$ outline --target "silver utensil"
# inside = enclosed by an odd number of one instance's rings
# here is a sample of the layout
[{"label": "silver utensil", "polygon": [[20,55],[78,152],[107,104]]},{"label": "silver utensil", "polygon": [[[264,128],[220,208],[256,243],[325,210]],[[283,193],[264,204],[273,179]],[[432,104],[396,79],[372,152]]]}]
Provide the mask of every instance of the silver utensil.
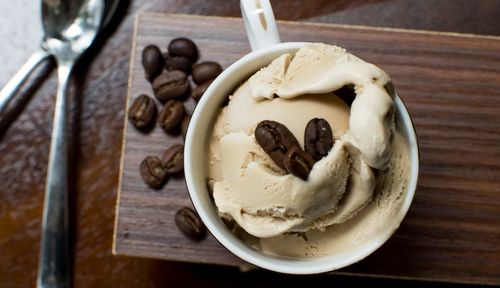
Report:
[{"label": "silver utensil", "polygon": [[4,87],[0,92],[0,115],[3,114],[11,100],[16,94],[19,88],[26,80],[33,70],[45,59],[50,55],[44,47],[43,42],[41,49],[35,52],[21,68],[14,76]]},{"label": "silver utensil", "polygon": [[[37,66],[51,55],[47,49],[47,45],[44,38],[41,43],[39,50],[32,54],[32,55],[27,61],[0,91],[0,116],[4,114],[9,104],[15,96],[22,85]],[[105,17],[102,22],[101,30],[108,25],[119,5],[119,0],[105,0]]]},{"label": "silver utensil", "polygon": [[68,101],[66,93],[70,76],[74,63],[93,41],[99,29],[104,13],[104,2],[100,0],[42,0],[42,20],[45,33],[44,40],[46,51],[55,57],[58,67],[58,84],[47,177],[42,224],[42,237],[41,242],[39,268],[36,286],[45,288],[52,287],[70,287],[68,236],[68,124],[67,117],[68,109]]}]

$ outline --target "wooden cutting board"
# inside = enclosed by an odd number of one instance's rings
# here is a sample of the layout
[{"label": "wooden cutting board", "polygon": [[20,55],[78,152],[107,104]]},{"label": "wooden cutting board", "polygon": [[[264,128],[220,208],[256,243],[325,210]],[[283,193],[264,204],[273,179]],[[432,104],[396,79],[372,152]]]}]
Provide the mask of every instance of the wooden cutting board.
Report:
[{"label": "wooden cutting board", "polygon": [[[413,119],[418,136],[421,156],[420,178],[414,200],[407,216],[393,237],[375,253],[358,263],[335,273],[346,273],[500,285],[500,37],[496,37],[320,24],[311,23],[279,22],[279,28],[283,41],[299,41],[322,42],[342,46],[367,61],[379,66],[390,74]],[[182,137],[169,137],[157,126],[149,135],[138,132],[125,120],[122,161],[117,205],[113,254],[226,265],[240,265],[244,263],[225,249],[210,234],[203,242],[194,242],[183,236],[174,224],[174,215],[181,206],[192,206],[183,179],[171,179],[162,190],[156,191],[148,188],[139,177],[139,163],[148,155],[160,155],[166,147],[173,143],[182,143]],[[135,97],[143,93],[153,95],[150,84],[144,79],[144,73],[140,63],[142,49],[149,44],[156,44],[164,50],[171,39],[181,36],[189,37],[197,43],[201,52],[201,60],[214,60],[226,67],[250,51],[241,19],[146,13],[137,17],[132,47],[127,108]],[[194,102],[190,99],[184,103],[190,112],[194,107]]]}]

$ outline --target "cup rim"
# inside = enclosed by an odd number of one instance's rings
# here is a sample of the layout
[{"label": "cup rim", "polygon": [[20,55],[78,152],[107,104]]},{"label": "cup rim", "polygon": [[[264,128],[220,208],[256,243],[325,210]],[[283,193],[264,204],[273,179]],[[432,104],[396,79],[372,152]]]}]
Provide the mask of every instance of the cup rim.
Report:
[{"label": "cup rim", "polygon": [[[238,72],[252,61],[265,55],[293,50],[297,50],[309,42],[284,42],[248,53],[225,69],[212,83],[200,100],[192,116],[185,140],[185,156],[184,161],[186,185],[192,204],[209,231],[217,241],[233,254],[249,263],[272,271],[290,274],[314,274],[327,272],[339,269],[360,261],[375,251],[387,241],[395,232],[405,217],[415,194],[419,171],[419,152],[417,138],[413,123],[404,103],[396,92],[394,98],[396,112],[402,120],[400,125],[404,127],[405,137],[408,142],[410,169],[410,177],[406,190],[405,198],[395,217],[399,217],[394,228],[381,236],[371,240],[356,248],[354,252],[350,252],[339,260],[334,259],[333,255],[301,259],[275,256],[266,254],[250,247],[241,240],[236,238],[230,231],[221,231],[211,219],[199,196],[200,193],[209,193],[208,188],[198,192],[192,173],[192,169],[207,169],[204,167],[200,168],[193,156],[193,141],[198,125],[197,121],[205,110],[208,102],[218,88],[228,76]],[[231,234],[239,243],[235,243],[227,233]],[[215,203],[210,209],[216,209]],[[256,71],[264,66],[256,67]],[[216,113],[210,117],[212,121]],[[202,140],[207,141],[208,137]]]}]

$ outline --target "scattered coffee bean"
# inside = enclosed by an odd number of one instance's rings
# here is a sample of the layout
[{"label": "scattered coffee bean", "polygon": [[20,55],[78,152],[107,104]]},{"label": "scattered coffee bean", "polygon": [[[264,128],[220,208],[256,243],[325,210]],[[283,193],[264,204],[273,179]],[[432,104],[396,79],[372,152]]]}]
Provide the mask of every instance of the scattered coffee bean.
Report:
[{"label": "scattered coffee bean", "polygon": [[187,38],[176,38],[171,41],[168,47],[168,51],[170,55],[175,56],[183,56],[188,57],[191,61],[193,64],[198,58],[198,50],[194,42],[191,40]]},{"label": "scattered coffee bean", "polygon": [[146,95],[143,94],[136,98],[130,107],[128,113],[128,117],[130,121],[136,128],[141,130],[149,128],[155,123],[155,119],[157,112],[156,106],[153,99]]},{"label": "scattered coffee bean", "polygon": [[164,58],[165,68],[170,71],[175,70],[180,70],[186,73],[186,74],[190,74],[191,72],[192,67],[192,63],[190,59],[184,56],[178,56],[164,55]]},{"label": "scattered coffee bean", "polygon": [[199,101],[214,79],[212,79],[203,83],[192,90],[191,96],[195,101]]},{"label": "scattered coffee bean", "polygon": [[209,61],[205,62],[204,62],[197,64],[195,64],[192,68],[192,76],[193,80],[196,84],[200,85],[209,80],[215,79],[222,71],[222,69],[221,65],[215,62]]},{"label": "scattered coffee bean", "polygon": [[286,154],[284,160],[284,164],[286,171],[304,180],[307,180],[309,174],[314,164],[314,159],[309,154],[304,151],[298,146],[293,146]]},{"label": "scattered coffee bean", "polygon": [[292,148],[296,146],[300,147],[298,142],[294,135],[290,131],[286,126],[277,122],[268,120],[264,120],[258,124],[255,133],[255,137],[258,143],[277,165],[286,171],[283,161],[288,151]]},{"label": "scattered coffee bean", "polygon": [[206,235],[206,229],[200,218],[196,212],[192,209],[187,207],[182,207],[175,215],[175,222],[180,231],[184,234],[190,238],[194,240],[199,240],[203,239]]},{"label": "scattered coffee bean", "polygon": [[349,85],[345,85],[342,87],[333,92],[336,96],[337,96],[342,100],[350,107],[356,96],[354,84],[347,84]]},{"label": "scattered coffee bean", "polygon": [[181,144],[174,144],[165,150],[161,158],[161,162],[167,173],[171,175],[179,172],[183,170],[184,150],[184,146]]},{"label": "scattered coffee bean", "polygon": [[150,45],[145,47],[142,53],[142,65],[145,71],[145,76],[150,82],[154,80],[162,71],[164,66],[162,53],[158,47],[154,45]]},{"label": "scattered coffee bean", "polygon": [[171,99],[177,98],[181,96],[187,92],[189,88],[189,83],[187,79],[187,75],[183,71],[177,70],[172,71],[164,72],[155,78],[153,82],[153,88],[155,95],[161,102],[165,102]]},{"label": "scattered coffee bean", "polygon": [[144,182],[152,188],[157,189],[161,188],[167,179],[167,173],[163,166],[162,167],[161,161],[158,157],[154,156],[148,156],[141,162],[140,167],[140,173]]},{"label": "scattered coffee bean", "polygon": [[310,154],[315,161],[318,161],[327,155],[333,146],[334,142],[333,136],[331,128],[329,124],[325,119],[319,118],[315,118],[310,120],[307,124],[305,129],[304,140],[305,151]]},{"label": "scattered coffee bean", "polygon": [[168,133],[172,133],[176,132],[183,119],[185,114],[185,110],[184,106],[181,101],[175,100],[168,100],[165,104],[159,115],[158,122],[160,126],[164,131]]},{"label": "scattered coffee bean", "polygon": [[191,119],[191,115],[186,115],[183,119],[181,125],[181,132],[184,140],[185,138],[186,140],[186,136],[189,124]]}]

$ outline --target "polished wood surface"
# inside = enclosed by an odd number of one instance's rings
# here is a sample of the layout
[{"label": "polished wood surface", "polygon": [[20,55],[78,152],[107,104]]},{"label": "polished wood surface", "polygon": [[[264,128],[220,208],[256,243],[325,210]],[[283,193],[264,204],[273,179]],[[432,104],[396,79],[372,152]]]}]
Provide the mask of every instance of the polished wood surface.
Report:
[{"label": "polished wood surface", "polygon": [[[74,269],[73,279],[75,287],[175,287],[181,285],[238,286],[249,287],[261,283],[280,285],[291,284],[352,283],[359,279],[333,275],[323,275],[312,277],[294,277],[259,271],[240,273],[235,269],[205,265],[190,265],[172,262],[111,255],[112,237],[120,158],[133,22],[136,15],[142,11],[197,14],[239,17],[239,1],[149,0],[145,1],[133,1],[127,6],[123,0],[123,17],[117,17],[116,27],[109,30],[78,67],[73,82],[73,116],[72,198]],[[0,137],[0,287],[34,287],[38,260],[41,215],[56,83],[55,72],[38,89],[20,115]],[[433,223],[415,222],[423,230],[456,218],[456,226],[472,229],[464,220],[468,216],[482,224],[475,228],[474,233],[499,227],[482,218],[478,210],[497,208],[498,202],[485,203],[469,195],[459,194],[476,182],[473,175],[486,184],[477,190],[487,198],[498,194],[498,155],[492,150],[482,150],[483,145],[497,145],[493,122],[495,116],[482,117],[483,111],[489,115],[498,110],[493,101],[497,92],[490,84],[495,66],[489,65],[481,68],[485,102],[465,97],[475,89],[463,78],[458,84],[462,90],[459,96],[481,112],[463,111],[464,107],[443,96],[439,91],[449,91],[450,87],[440,84],[439,79],[470,75],[471,70],[460,66],[450,75],[433,68],[434,83],[421,93],[428,98],[433,95],[438,102],[417,125],[425,128],[433,115],[450,114],[454,117],[443,123],[443,127],[453,127],[457,129],[437,130],[424,136],[429,140],[420,144],[430,147],[439,146],[448,138],[453,139],[453,131],[469,130],[468,138],[475,133],[489,131],[489,138],[472,141],[465,139],[455,139],[453,161],[449,167],[440,167],[440,149],[428,154],[421,160],[430,163],[426,171],[447,171],[440,174],[441,179],[432,179],[421,188],[431,192],[432,199],[447,199],[452,192],[462,196],[440,209],[428,209],[424,197],[414,203],[425,208],[410,211],[409,218],[431,214]],[[278,19],[366,25],[500,35],[500,1],[491,0],[471,1],[466,0],[388,1],[363,0],[353,1],[281,1],[272,1]],[[472,244],[463,238],[451,239],[439,236],[455,232],[451,229],[442,231],[433,238],[428,238],[428,249],[447,252],[449,241],[455,249],[452,257],[439,260],[452,263],[463,260]],[[478,156],[482,155],[480,166],[470,168],[466,171],[457,171],[456,167]],[[410,87],[397,86],[411,93],[406,96],[415,99],[413,110],[426,105]],[[401,257],[419,257],[412,251],[402,251],[388,243]],[[384,265],[386,270],[406,264],[397,260]],[[474,121],[468,127],[459,116],[465,114]],[[450,191],[436,185],[443,180],[450,184]],[[404,266],[405,270],[427,269],[422,263],[420,267]],[[490,245],[495,239],[490,235],[481,240]],[[498,255],[498,247],[496,253],[480,252],[487,260],[493,254]],[[456,200],[461,204],[461,211],[451,210],[454,206]],[[450,58],[446,65],[455,66],[455,60]],[[399,232],[419,234],[402,228]],[[474,266],[485,266],[484,261],[478,261]],[[474,153],[466,155],[463,149],[470,149]],[[370,279],[371,283],[379,283],[383,280]],[[416,241],[394,237],[398,241]],[[488,55],[478,55],[483,59],[489,59]],[[484,126],[475,126],[482,119]],[[433,85],[441,90],[430,90]],[[458,112],[452,107],[463,107]]]},{"label": "polished wood surface", "polygon": [[[293,22],[279,23],[282,41],[301,41],[333,43],[345,48],[363,59],[380,67],[390,74],[413,119],[420,145],[421,163],[419,182],[413,204],[406,219],[390,241],[374,254],[357,264],[340,271],[359,274],[466,282],[500,284],[500,218],[500,195],[494,192],[500,185],[500,135],[493,131],[500,131],[500,122],[497,115],[500,110],[500,37],[467,37],[438,33],[420,33]],[[138,172],[139,163],[148,155],[159,155],[170,145],[182,142],[182,137],[167,136],[159,126],[146,135],[126,124],[125,131],[123,163],[118,198],[115,254],[212,264],[237,265],[244,263],[226,250],[211,236],[200,243],[186,239],[175,226],[174,215],[182,206],[191,205],[183,179],[171,179],[162,190],[153,190],[143,183]],[[250,51],[241,19],[145,13],[138,16],[133,41],[129,98],[129,104],[140,94],[152,94],[151,85],[144,77],[144,71],[140,63],[143,48],[152,43],[165,48],[171,39],[180,36],[190,37],[199,45],[202,61],[210,60],[219,62],[226,67]],[[190,99],[184,103],[192,110],[194,101]]]}]

